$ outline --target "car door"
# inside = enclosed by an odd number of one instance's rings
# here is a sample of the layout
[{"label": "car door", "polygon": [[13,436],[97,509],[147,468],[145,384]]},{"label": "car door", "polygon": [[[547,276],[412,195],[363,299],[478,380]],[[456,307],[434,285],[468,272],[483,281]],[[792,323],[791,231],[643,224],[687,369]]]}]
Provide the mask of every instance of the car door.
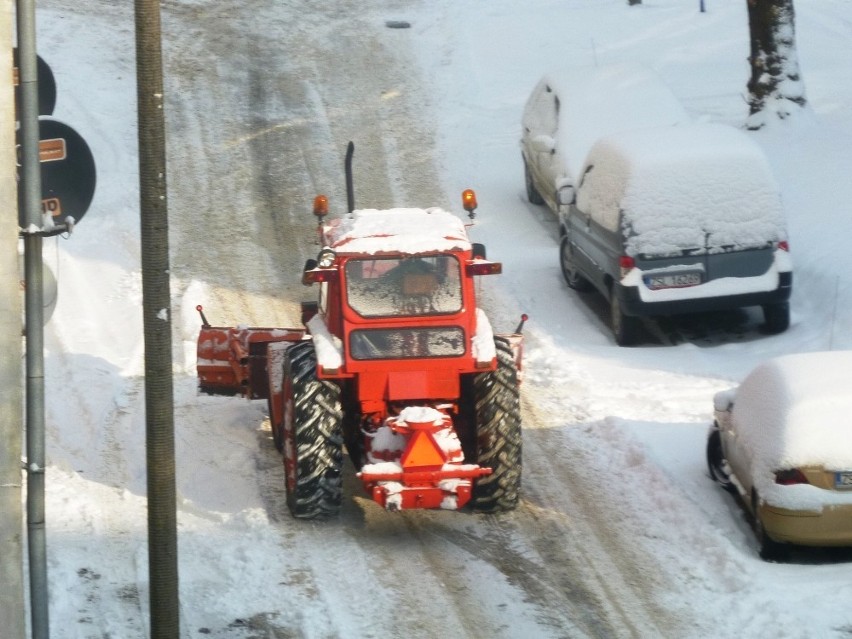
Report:
[{"label": "car door", "polygon": [[[622,250],[622,242],[620,230],[611,230],[605,227],[596,219],[592,211],[581,208],[580,202],[576,202],[569,207],[567,230],[570,236],[576,266],[597,289],[608,296],[607,273],[611,271],[614,264],[617,270],[618,259]],[[594,165],[586,168],[580,183],[580,191],[586,185],[586,181],[594,179]],[[588,205],[587,201],[581,204]]]}]

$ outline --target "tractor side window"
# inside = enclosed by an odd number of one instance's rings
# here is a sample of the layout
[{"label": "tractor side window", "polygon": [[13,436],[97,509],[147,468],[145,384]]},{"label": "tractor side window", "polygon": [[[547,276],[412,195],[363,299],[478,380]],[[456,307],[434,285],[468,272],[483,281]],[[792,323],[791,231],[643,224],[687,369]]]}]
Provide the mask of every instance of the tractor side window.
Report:
[{"label": "tractor side window", "polygon": [[433,255],[398,258],[378,258],[349,260],[345,266],[347,296],[350,307],[363,317],[382,317],[453,314],[462,309],[462,296],[459,261],[452,255]]}]

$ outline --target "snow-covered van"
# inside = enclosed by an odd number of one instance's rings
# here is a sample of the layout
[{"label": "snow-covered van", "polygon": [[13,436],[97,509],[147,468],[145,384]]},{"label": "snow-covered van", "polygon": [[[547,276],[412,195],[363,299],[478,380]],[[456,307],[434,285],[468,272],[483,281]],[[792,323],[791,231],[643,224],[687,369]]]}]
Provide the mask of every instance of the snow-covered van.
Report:
[{"label": "snow-covered van", "polygon": [[637,337],[638,317],[666,315],[754,306],[762,306],[767,333],[783,332],[788,327],[792,272],[785,221],[778,188],[763,151],[744,131],[717,124],[692,124],[672,127],[642,129],[603,137],[589,151],[577,189],[560,206],[560,263],[569,287],[580,290],[596,288],[610,301],[614,336],[619,345],[631,344]]}]

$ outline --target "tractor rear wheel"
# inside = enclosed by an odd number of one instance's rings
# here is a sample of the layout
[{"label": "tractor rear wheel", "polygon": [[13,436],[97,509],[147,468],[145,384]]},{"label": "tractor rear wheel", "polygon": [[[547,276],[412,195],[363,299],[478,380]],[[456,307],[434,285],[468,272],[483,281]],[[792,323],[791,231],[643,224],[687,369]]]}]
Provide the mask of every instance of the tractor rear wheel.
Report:
[{"label": "tractor rear wheel", "polygon": [[497,368],[492,372],[477,375],[474,380],[477,462],[480,466],[492,468],[492,474],[479,478],[474,485],[472,503],[474,510],[486,513],[502,512],[515,509],[519,500],[522,464],[522,444],[520,402],[517,367],[508,340],[496,338]]},{"label": "tractor rear wheel", "polygon": [[299,342],[288,350],[285,362],[284,391],[285,408],[284,459],[286,482],[287,504],[293,516],[302,519],[322,518],[336,515],[339,511],[342,499],[342,473],[343,457],[342,412],[339,387],[332,382],[318,379],[316,373],[316,355],[312,341]]}]

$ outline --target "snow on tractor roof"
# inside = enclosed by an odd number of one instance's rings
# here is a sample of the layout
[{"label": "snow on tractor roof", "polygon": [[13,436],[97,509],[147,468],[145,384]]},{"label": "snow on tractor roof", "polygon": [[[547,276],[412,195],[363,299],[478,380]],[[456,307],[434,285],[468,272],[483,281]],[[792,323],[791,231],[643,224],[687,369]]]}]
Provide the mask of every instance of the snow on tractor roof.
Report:
[{"label": "snow on tractor roof", "polygon": [[366,254],[391,253],[413,254],[457,250],[471,250],[471,245],[462,219],[440,208],[435,207],[427,209],[399,208],[382,210],[372,209],[355,210],[346,217],[331,221],[323,230],[326,243],[337,252]]}]

